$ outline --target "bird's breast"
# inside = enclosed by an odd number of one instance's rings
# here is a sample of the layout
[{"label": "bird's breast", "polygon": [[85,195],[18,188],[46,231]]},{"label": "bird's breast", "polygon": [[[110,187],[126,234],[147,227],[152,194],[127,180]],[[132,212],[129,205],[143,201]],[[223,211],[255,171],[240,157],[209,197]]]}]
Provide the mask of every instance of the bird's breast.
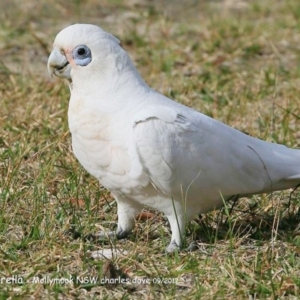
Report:
[{"label": "bird's breast", "polygon": [[99,112],[86,110],[80,102],[78,102],[69,107],[69,125],[72,137],[72,145],[75,156],[87,171],[98,179],[107,189],[114,189],[121,186],[131,185],[131,179],[129,175],[131,164],[128,149],[130,135],[130,127],[122,119],[106,114],[99,114]]}]

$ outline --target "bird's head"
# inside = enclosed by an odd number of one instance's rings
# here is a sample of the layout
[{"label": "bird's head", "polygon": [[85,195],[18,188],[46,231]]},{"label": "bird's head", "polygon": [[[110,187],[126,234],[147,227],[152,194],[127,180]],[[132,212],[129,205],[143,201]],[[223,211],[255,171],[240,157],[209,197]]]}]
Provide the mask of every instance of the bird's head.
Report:
[{"label": "bird's head", "polygon": [[[65,78],[72,82],[74,75],[78,75],[81,79],[85,77],[89,74],[96,74],[100,69],[102,73],[108,72],[116,64],[118,53],[123,50],[119,45],[119,40],[110,34],[104,31],[98,26],[87,24],[76,24],[68,27],[59,32],[56,37],[53,45],[53,49],[48,60],[48,69],[50,74],[58,77]],[[93,73],[90,72],[92,69]]]}]

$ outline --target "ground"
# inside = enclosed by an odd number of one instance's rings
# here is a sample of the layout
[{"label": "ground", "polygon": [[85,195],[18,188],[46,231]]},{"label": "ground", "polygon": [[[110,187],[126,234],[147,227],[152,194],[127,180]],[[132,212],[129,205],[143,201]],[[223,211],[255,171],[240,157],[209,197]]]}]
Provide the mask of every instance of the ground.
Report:
[{"label": "ground", "polygon": [[[299,106],[300,84],[300,4],[298,0],[281,1],[277,0],[154,1],[146,0],[32,1],[2,0],[0,4],[0,282],[0,299],[227,299],[300,299],[300,229],[299,192],[292,190],[240,199],[237,203],[230,202],[222,209],[200,217],[189,225],[186,245],[195,239],[198,249],[191,253],[181,252],[171,255],[164,252],[170,238],[170,232],[165,217],[154,211],[147,210],[139,217],[133,234],[128,240],[103,243],[84,238],[102,228],[114,228],[116,221],[116,204],[108,191],[84,171],[72,153],[67,122],[67,112],[69,93],[67,84],[47,74],[46,64],[55,35],[63,28],[73,23],[91,23],[99,25],[119,38],[147,83],[164,94],[227,124],[258,138],[299,148],[300,135]],[[112,248],[123,252],[109,260],[93,258],[93,251]],[[106,281],[117,278],[114,283]]]}]

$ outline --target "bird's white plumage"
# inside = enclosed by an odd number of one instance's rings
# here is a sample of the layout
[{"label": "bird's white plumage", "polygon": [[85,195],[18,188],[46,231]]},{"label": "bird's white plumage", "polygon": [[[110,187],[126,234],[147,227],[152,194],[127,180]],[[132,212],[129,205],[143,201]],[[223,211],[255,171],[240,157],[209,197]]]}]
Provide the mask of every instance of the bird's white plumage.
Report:
[{"label": "bird's white plumage", "polygon": [[48,62],[49,71],[57,76],[69,79],[71,92],[68,116],[74,154],[89,173],[98,178],[101,183],[112,192],[118,202],[118,226],[117,235],[123,237],[132,230],[136,213],[145,205],[149,206],[165,213],[169,220],[172,231],[172,240],[167,250],[171,251],[181,244],[181,236],[184,232],[185,224],[198,214],[209,211],[222,205],[223,200],[235,195],[247,195],[295,187],[300,183],[300,151],[255,139],[189,108],[179,104],[149,88],[139,75],[126,52],[120,47],[118,39],[94,25],[77,24],[68,27],[60,32],[55,39],[53,51]]}]

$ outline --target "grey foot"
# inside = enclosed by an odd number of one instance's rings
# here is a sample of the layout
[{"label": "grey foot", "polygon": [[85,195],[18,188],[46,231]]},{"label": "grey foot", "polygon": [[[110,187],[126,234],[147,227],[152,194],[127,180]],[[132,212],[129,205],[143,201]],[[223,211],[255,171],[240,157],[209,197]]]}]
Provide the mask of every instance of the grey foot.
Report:
[{"label": "grey foot", "polygon": [[[173,253],[177,251],[180,251],[181,249],[177,244],[175,241],[171,241],[171,242],[167,248],[166,247],[166,252],[169,253]],[[196,242],[192,241],[187,248],[181,250],[187,252],[191,252],[197,250],[197,246]]]},{"label": "grey foot", "polygon": [[86,236],[86,239],[90,240],[101,241],[107,241],[113,239],[113,240],[118,239],[123,239],[127,238],[130,234],[130,232],[122,231],[123,230],[120,230],[116,231],[102,231],[98,232],[95,234],[88,234],[90,235]]},{"label": "grey foot", "polygon": [[127,238],[130,234],[131,232],[121,230],[117,230],[116,234],[116,238],[119,239],[123,239]]},{"label": "grey foot", "polygon": [[169,253],[173,253],[180,250],[180,248],[175,241],[171,241],[167,248],[166,247],[166,252]]},{"label": "grey foot", "polygon": [[185,250],[187,252],[192,252],[198,249],[197,245],[195,241],[192,241]]}]

